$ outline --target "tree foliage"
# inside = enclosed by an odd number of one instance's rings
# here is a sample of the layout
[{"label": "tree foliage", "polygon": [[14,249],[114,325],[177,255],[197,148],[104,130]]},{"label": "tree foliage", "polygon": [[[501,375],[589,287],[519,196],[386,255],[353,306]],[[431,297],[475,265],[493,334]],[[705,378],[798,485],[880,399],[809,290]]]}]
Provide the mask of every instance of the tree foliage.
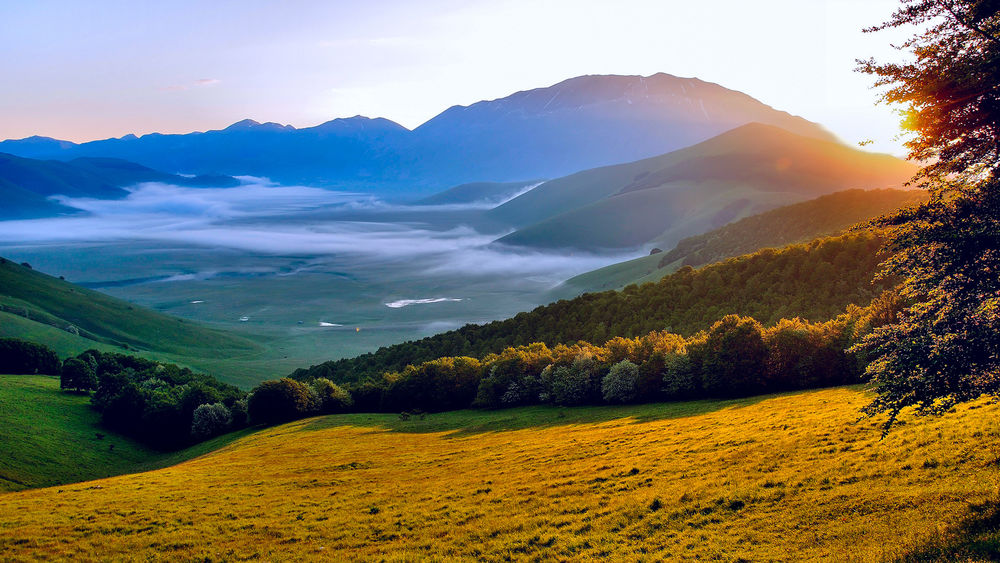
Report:
[{"label": "tree foliage", "polygon": [[882,97],[883,102],[905,105],[903,126],[916,134],[906,144],[913,160],[932,161],[921,173],[924,177],[962,176],[968,179],[995,172],[1000,162],[1000,12],[998,0],[905,0],[890,20],[865,31],[873,32],[891,28],[917,26],[921,30],[897,47],[911,55],[912,60],[904,63],[879,63],[872,59],[860,62],[860,71],[877,76],[876,86],[887,87]]},{"label": "tree foliage", "polygon": [[899,47],[913,56],[906,64],[862,63],[860,70],[877,76],[877,85],[889,87],[883,101],[905,105],[905,126],[916,134],[907,144],[912,158],[930,161],[919,176],[932,195],[929,202],[884,219],[881,224],[892,227],[889,245],[896,252],[882,273],[903,277],[900,293],[910,304],[895,319],[874,331],[858,348],[871,359],[867,371],[879,396],[864,410],[869,414],[888,413],[887,432],[903,409],[914,406],[918,413],[941,413],[955,404],[987,394],[1000,395],[1000,223],[1000,17],[997,0],[906,0],[891,20],[869,31],[915,25],[921,30]]}]

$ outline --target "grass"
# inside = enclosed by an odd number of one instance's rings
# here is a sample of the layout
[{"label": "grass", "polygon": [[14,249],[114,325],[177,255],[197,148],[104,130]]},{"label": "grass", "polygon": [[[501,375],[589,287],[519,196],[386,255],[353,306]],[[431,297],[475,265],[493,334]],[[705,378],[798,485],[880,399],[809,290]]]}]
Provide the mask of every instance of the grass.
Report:
[{"label": "grass", "polygon": [[307,419],[249,434],[211,453],[161,470],[65,486],[0,495],[0,559],[340,559],[387,560],[556,559],[881,560],[910,556],[996,498],[1000,479],[1000,406],[976,402],[942,418],[910,418],[882,440],[878,420],[857,421],[858,409],[870,399],[858,388],[837,388],[732,401],[566,409],[538,407],[489,412],[464,411],[418,416],[359,414]]},{"label": "grass", "polygon": [[230,435],[177,452],[165,453],[150,449],[133,440],[102,428],[99,424],[99,414],[89,407],[89,396],[60,392],[58,378],[32,375],[0,375],[0,453],[0,491],[12,491],[70,483],[164,467],[201,455],[238,436]]},{"label": "grass", "polygon": [[253,352],[258,346],[249,340],[166,315],[81,287],[4,259],[0,264],[0,310],[62,330],[71,327],[81,335],[97,343],[146,351],[203,357],[211,355],[225,357]]}]

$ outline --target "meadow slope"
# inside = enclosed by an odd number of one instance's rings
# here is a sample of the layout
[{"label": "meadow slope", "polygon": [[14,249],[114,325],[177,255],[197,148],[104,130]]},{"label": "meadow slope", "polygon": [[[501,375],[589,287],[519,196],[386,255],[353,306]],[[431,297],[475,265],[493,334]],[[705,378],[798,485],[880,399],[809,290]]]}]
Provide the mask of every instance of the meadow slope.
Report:
[{"label": "meadow slope", "polygon": [[90,406],[90,397],[82,394],[60,392],[58,377],[35,375],[0,375],[0,418],[2,426],[0,438],[0,492],[4,492],[76,482],[115,475],[161,468],[204,454],[246,433],[240,432],[222,436],[176,452],[161,452],[130,438],[104,428],[100,423],[100,414]]},{"label": "meadow slope", "polygon": [[307,419],[254,433],[206,455],[169,468],[66,486],[0,495],[0,559],[316,559],[603,559],[654,560],[666,558],[770,560],[885,559],[904,553],[939,533],[942,524],[963,519],[976,503],[993,500],[1000,482],[995,444],[1000,433],[1000,406],[979,401],[943,418],[907,419],[883,441],[878,420],[855,421],[868,397],[856,387],[725,401],[575,409],[529,408],[489,412],[462,411],[400,420],[399,416],[360,414]]}]

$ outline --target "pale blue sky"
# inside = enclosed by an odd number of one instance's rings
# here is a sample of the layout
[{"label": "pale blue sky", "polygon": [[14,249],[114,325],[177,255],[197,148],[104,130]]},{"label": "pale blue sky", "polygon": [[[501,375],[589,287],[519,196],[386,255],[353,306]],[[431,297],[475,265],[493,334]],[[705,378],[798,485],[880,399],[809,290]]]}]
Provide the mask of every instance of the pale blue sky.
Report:
[{"label": "pale blue sky", "polygon": [[661,71],[681,76],[694,76],[745,92],[773,106],[824,124],[849,144],[871,138],[875,149],[900,153],[892,139],[897,120],[887,108],[875,108],[869,78],[852,72],[856,57],[896,57],[887,45],[893,36],[860,34],[860,28],[883,21],[899,3],[895,0],[619,0],[383,1],[112,1],[0,0],[0,140],[38,134],[77,141],[157,131],[167,133],[220,128],[244,118],[309,126],[334,118],[359,114],[389,118],[412,128],[452,105],[491,99],[583,74],[650,74]]}]

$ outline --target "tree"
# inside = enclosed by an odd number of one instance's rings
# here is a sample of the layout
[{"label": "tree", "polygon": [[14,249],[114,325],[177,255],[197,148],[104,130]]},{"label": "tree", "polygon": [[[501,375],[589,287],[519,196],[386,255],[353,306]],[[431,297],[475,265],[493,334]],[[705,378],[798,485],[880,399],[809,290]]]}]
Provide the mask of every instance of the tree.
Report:
[{"label": "tree", "polygon": [[312,391],[318,402],[319,410],[324,413],[339,413],[344,412],[352,406],[353,402],[350,393],[330,380],[325,378],[318,378],[311,385]]},{"label": "tree", "polygon": [[1000,392],[1000,285],[1000,111],[1000,4],[995,0],[906,0],[889,21],[868,31],[916,25],[923,29],[899,47],[913,55],[913,61],[905,64],[879,64],[872,60],[862,61],[859,70],[877,76],[876,85],[889,87],[881,99],[906,106],[903,126],[915,134],[907,144],[911,158],[932,161],[917,175],[932,196],[929,202],[883,219],[881,224],[892,229],[889,245],[895,252],[882,274],[903,276],[900,294],[910,303],[893,322],[878,328],[856,348],[872,358],[867,370],[878,397],[864,409],[867,414],[888,413],[885,431],[889,430],[902,410],[913,406],[920,414],[945,412],[958,402]]},{"label": "tree", "polygon": [[744,396],[759,392],[764,388],[765,378],[765,367],[768,351],[764,342],[762,325],[753,318],[727,315],[713,325],[704,338],[696,338],[688,345],[688,356],[700,375],[703,387],[706,393],[712,396]]},{"label": "tree", "polygon": [[622,360],[612,365],[607,375],[602,379],[602,395],[605,401],[612,403],[625,403],[632,402],[637,396],[639,373],[639,369],[637,365],[627,360]]},{"label": "tree", "polygon": [[913,160],[934,160],[920,174],[927,178],[954,175],[970,178],[995,172],[1000,160],[1000,4],[995,0],[903,0],[904,6],[896,11],[889,21],[864,31],[871,32],[908,26],[918,26],[924,28],[897,48],[913,55],[912,62],[900,64],[880,64],[872,59],[860,62],[859,71],[877,76],[876,86],[889,87],[882,95],[882,102],[905,104],[903,128],[916,133],[906,144]]},{"label": "tree", "polygon": [[21,374],[45,374],[54,375],[60,373],[60,361],[55,352],[46,346],[14,338],[0,338],[0,373]]},{"label": "tree", "polygon": [[78,391],[95,389],[97,386],[97,379],[94,368],[89,362],[78,358],[69,358],[63,364],[60,379],[60,387],[63,389],[72,389]]},{"label": "tree", "polygon": [[223,403],[201,404],[193,411],[191,429],[191,435],[199,439],[206,439],[224,432],[228,429],[232,421],[231,411]]},{"label": "tree", "polygon": [[248,400],[248,408],[250,419],[255,423],[271,424],[293,420],[307,415],[315,410],[315,405],[310,388],[303,383],[287,378],[263,382],[254,389]]}]

